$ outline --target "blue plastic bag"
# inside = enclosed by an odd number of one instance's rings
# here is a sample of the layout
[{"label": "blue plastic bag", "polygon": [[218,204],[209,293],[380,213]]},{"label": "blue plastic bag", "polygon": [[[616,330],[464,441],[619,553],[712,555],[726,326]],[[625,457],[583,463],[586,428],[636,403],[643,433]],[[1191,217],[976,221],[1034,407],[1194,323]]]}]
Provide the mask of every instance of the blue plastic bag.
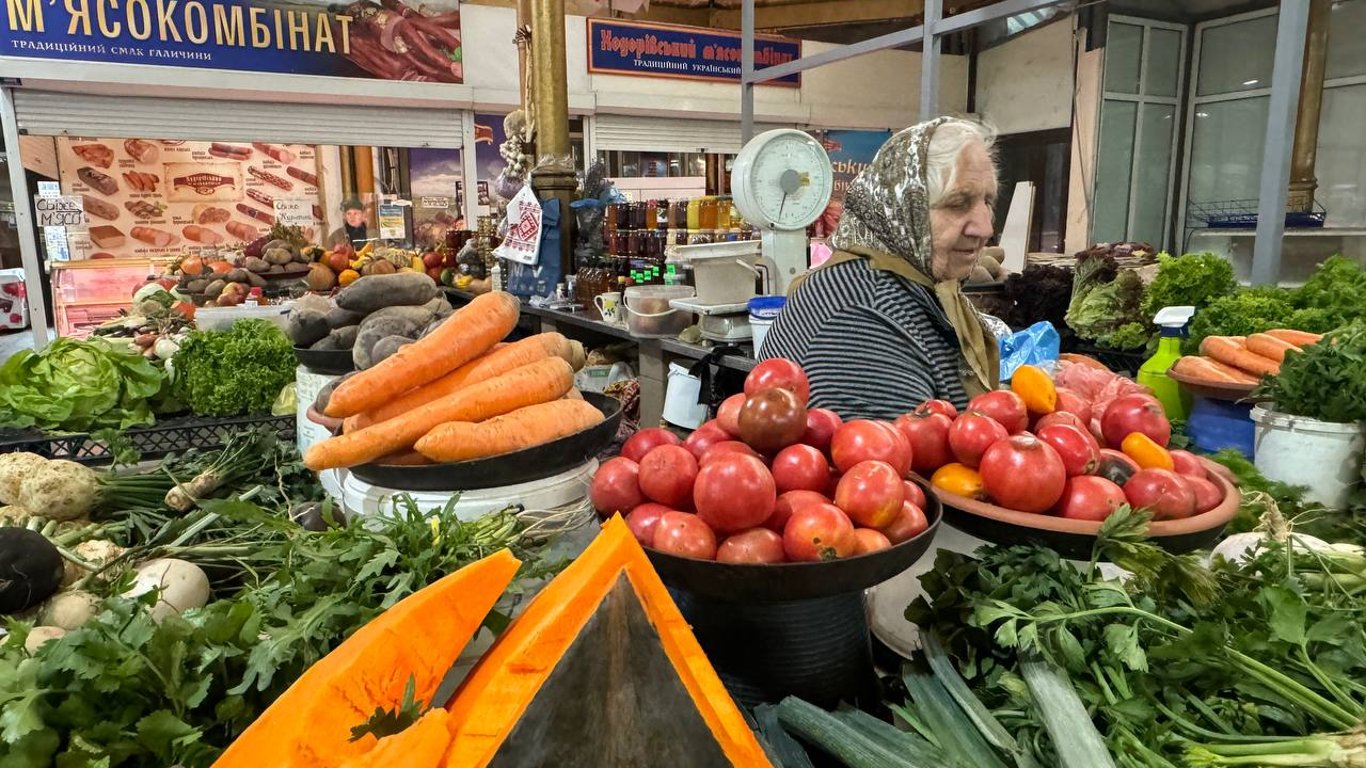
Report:
[{"label": "blue plastic bag", "polygon": [[1000,380],[1004,382],[1009,380],[1020,366],[1028,364],[1037,366],[1051,371],[1059,357],[1060,351],[1060,335],[1049,321],[1041,321],[1021,331],[1013,333],[998,340],[1000,352]]}]

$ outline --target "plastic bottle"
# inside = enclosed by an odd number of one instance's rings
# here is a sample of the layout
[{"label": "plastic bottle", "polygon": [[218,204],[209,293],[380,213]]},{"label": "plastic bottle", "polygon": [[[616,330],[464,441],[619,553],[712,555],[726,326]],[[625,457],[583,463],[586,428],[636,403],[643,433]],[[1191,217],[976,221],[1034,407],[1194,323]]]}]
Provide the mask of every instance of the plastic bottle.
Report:
[{"label": "plastic bottle", "polygon": [[1154,322],[1162,329],[1157,352],[1140,367],[1137,377],[1138,383],[1148,386],[1161,403],[1169,419],[1186,419],[1189,409],[1190,399],[1177,382],[1168,376],[1167,371],[1182,357],[1181,346],[1186,326],[1196,310],[1193,306],[1164,307],[1155,315]]},{"label": "plastic bottle", "polygon": [[490,272],[491,291],[503,291],[503,275],[500,261],[495,260]]}]

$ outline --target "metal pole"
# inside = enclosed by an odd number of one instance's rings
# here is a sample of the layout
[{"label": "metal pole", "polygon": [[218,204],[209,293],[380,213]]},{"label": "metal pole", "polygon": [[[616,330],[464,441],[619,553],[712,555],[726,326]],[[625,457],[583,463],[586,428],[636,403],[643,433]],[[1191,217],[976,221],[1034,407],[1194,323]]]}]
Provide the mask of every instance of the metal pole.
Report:
[{"label": "metal pole", "polygon": [[1310,6],[1308,2],[1280,3],[1271,91],[1261,174],[1257,224],[1250,281],[1255,285],[1276,284],[1279,280],[1296,116]]},{"label": "metal pole", "polygon": [[936,28],[942,16],[942,0],[925,0],[923,18],[924,35],[922,45],[922,63],[919,120],[926,121],[938,116],[938,79],[939,57],[939,36]]},{"label": "metal pole", "polygon": [[20,240],[20,247],[31,330],[35,349],[42,349],[52,337],[47,322],[47,311],[41,277],[43,266],[37,244],[35,226],[32,214],[33,206],[21,157],[18,126],[12,88],[0,88],[0,123],[7,153],[11,187],[14,199],[14,209]]},{"label": "metal pole", "polygon": [[754,74],[755,16],[754,0],[743,0],[742,9],[742,91],[741,119],[742,145],[747,144],[754,135],[754,83],[752,79]]}]

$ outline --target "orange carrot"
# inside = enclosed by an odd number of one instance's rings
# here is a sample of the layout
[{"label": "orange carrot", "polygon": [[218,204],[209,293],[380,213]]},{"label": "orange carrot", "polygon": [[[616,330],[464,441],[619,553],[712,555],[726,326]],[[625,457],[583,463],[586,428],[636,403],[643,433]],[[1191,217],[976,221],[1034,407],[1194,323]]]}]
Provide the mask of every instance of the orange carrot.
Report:
[{"label": "orange carrot", "polygon": [[1302,347],[1318,343],[1322,338],[1321,334],[1313,333],[1290,329],[1274,329],[1266,331],[1266,334],[1291,344],[1297,347]]},{"label": "orange carrot", "polygon": [[580,432],[601,422],[604,417],[598,408],[581,400],[560,400],[529,406],[479,423],[449,422],[435,427],[416,443],[416,449],[435,462],[454,462],[500,455],[540,445]]},{"label": "orange carrot", "polygon": [[582,367],[583,347],[579,342],[569,340],[559,333],[551,332],[535,335],[519,341],[503,345],[425,385],[409,391],[400,397],[355,417],[355,422],[345,425],[348,431],[388,420],[458,391],[460,388],[484,381],[535,361],[549,357],[561,357],[577,370]]},{"label": "orange carrot", "polygon": [[326,415],[337,417],[353,416],[391,401],[408,390],[435,380],[482,354],[506,336],[516,325],[519,315],[519,300],[507,292],[494,292],[479,296],[453,314],[430,334],[404,347],[372,368],[359,372],[338,386],[329,399]]},{"label": "orange carrot", "polygon": [[566,393],[563,399],[572,400],[583,401],[584,399],[582,392],[577,389],[572,389],[567,393]]},{"label": "orange carrot", "polygon": [[1229,337],[1210,336],[1205,338],[1200,345],[1200,352],[1210,358],[1254,375],[1278,374],[1280,365],[1275,361],[1261,356],[1249,351],[1246,347]]},{"label": "orange carrot", "polygon": [[1257,378],[1240,370],[1208,358],[1197,356],[1184,356],[1174,365],[1172,370],[1183,377],[1205,382],[1225,384],[1229,383],[1246,384],[1257,384]]},{"label": "orange carrot", "polygon": [[1298,347],[1288,342],[1270,335],[1261,333],[1255,333],[1248,336],[1245,345],[1249,351],[1280,363],[1284,361],[1286,354],[1293,351],[1298,351]]},{"label": "orange carrot", "polygon": [[305,466],[315,471],[367,463],[384,456],[409,449],[432,428],[449,421],[480,421],[514,411],[520,408],[561,398],[572,386],[573,371],[569,364],[560,358],[547,358],[466,388],[388,421],[330,438],[312,446],[305,455]]}]

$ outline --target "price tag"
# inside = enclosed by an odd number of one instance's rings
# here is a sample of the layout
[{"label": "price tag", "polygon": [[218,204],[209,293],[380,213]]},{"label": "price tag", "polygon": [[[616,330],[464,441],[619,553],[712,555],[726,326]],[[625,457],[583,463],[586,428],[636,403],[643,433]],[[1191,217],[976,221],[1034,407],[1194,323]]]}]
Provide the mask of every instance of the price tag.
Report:
[{"label": "price tag", "polygon": [[46,228],[51,227],[84,226],[87,221],[81,198],[77,196],[59,196],[55,197],[39,197],[34,200],[38,226]]},{"label": "price tag", "polygon": [[38,190],[39,197],[55,197],[60,196],[60,183],[55,181],[41,181],[37,182]]},{"label": "price tag", "polygon": [[403,207],[396,204],[380,204],[378,208],[378,220],[379,238],[387,240],[401,240],[406,239],[406,224]]},{"label": "price tag", "polygon": [[448,209],[452,204],[452,198],[445,196],[423,196],[419,198],[420,207],[428,209]]},{"label": "price tag", "polygon": [[287,226],[298,226],[303,227],[312,226],[314,222],[313,211],[314,200],[310,199],[277,199],[273,201],[274,214],[277,223]]},{"label": "price tag", "polygon": [[70,261],[70,250],[65,226],[47,226],[43,228],[46,252],[50,261]]}]

